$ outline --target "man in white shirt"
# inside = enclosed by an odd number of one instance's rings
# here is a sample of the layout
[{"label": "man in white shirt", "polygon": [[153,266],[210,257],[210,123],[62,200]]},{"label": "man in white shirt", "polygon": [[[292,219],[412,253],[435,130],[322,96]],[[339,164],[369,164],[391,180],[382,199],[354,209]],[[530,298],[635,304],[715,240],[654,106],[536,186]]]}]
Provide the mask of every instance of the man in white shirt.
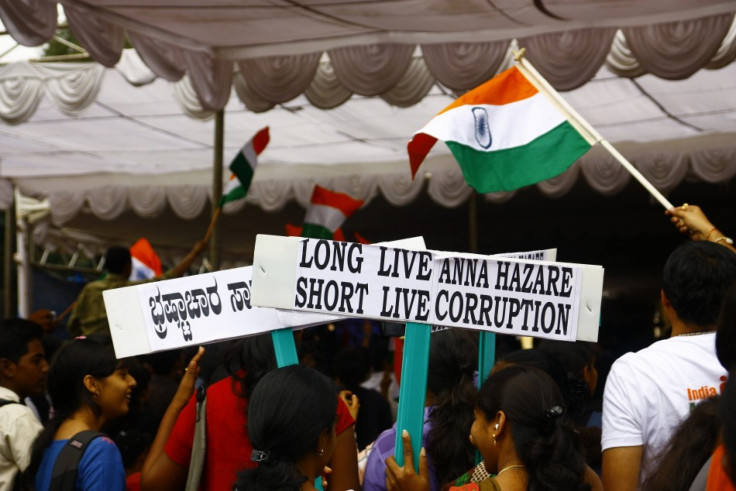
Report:
[{"label": "man in white shirt", "polygon": [[631,490],[640,488],[652,468],[653,459],[667,442],[678,425],[698,402],[719,393],[726,380],[726,371],[718,362],[715,352],[715,325],[724,293],[736,279],[736,254],[724,247],[707,241],[690,241],[679,247],[670,255],[664,269],[661,297],[664,312],[673,327],[670,339],[659,341],[636,353],[627,353],[615,362],[607,379],[604,393],[602,438],[603,460],[603,484],[606,491]]},{"label": "man in white shirt", "polygon": [[30,462],[32,444],[42,429],[41,424],[31,410],[23,404],[23,400],[28,397],[42,394],[45,389],[48,367],[41,342],[42,328],[33,322],[22,319],[5,319],[0,326],[0,405],[0,471],[0,490],[11,489],[18,473],[24,471]]}]

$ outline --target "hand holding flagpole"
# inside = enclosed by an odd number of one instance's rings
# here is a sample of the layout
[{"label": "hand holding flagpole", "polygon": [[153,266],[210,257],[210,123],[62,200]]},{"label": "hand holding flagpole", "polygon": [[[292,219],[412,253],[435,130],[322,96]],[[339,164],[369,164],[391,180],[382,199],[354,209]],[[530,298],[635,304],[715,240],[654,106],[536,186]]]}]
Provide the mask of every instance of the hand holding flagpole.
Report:
[{"label": "hand holding flagpole", "polygon": [[524,56],[526,50],[523,48],[513,55],[519,69],[538,90],[548,96],[552,102],[562,113],[566,115],[571,124],[589,141],[598,143],[612,155],[666,210],[674,208],[672,204],[614,147],[606,140],[566,102],[548,82],[544,79]]}]

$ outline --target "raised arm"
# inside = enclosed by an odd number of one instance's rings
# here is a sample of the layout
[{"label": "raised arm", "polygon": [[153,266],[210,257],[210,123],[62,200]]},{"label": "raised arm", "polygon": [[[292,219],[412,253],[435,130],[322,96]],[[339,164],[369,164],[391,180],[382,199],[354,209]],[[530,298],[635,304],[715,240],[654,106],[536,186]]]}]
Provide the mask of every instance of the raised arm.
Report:
[{"label": "raised arm", "polygon": [[144,463],[141,473],[141,490],[150,490],[183,489],[186,482],[188,469],[172,461],[164,451],[166,443],[170,436],[179,415],[192,397],[199,372],[199,363],[204,353],[204,348],[200,347],[198,352],[189,363],[177,390],[161,421],[156,436]]},{"label": "raised arm", "polygon": [[695,205],[690,205],[686,203],[681,206],[669,209],[665,213],[671,217],[670,220],[681,233],[689,235],[694,240],[704,240],[714,242],[723,245],[736,253],[732,240],[724,234],[710,222],[700,207]]}]

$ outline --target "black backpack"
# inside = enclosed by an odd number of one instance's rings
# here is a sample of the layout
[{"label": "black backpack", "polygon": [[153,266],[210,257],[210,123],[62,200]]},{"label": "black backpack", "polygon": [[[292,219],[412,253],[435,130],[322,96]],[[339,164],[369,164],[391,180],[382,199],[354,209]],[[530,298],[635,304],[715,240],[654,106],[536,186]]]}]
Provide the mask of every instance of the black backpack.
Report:
[{"label": "black backpack", "polygon": [[74,491],[76,482],[78,465],[85,451],[92,440],[106,434],[92,430],[85,430],[76,434],[65,444],[57,457],[53,467],[49,491]]}]

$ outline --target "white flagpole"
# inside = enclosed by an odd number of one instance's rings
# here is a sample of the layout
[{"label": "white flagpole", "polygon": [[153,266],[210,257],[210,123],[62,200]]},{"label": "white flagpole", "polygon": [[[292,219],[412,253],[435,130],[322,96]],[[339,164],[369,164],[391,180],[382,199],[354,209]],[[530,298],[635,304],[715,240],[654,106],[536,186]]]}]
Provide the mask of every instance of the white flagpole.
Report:
[{"label": "white flagpole", "polygon": [[591,145],[598,143],[605,149],[666,209],[674,208],[672,204],[618,151],[606,140],[563,99],[557,92],[536,70],[524,56],[525,49],[521,48],[514,56],[518,68],[536,88],[547,96],[568,119],[575,128]]}]

